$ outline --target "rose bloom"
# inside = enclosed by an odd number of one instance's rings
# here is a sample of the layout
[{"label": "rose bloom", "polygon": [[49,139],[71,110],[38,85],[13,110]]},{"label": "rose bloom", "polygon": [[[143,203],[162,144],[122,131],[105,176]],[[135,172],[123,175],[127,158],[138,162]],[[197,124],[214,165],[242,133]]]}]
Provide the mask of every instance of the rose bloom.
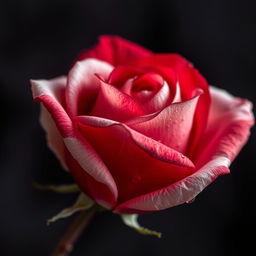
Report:
[{"label": "rose bloom", "polygon": [[82,191],[99,204],[118,213],[143,213],[165,209],[191,200],[220,175],[229,173],[229,166],[247,140],[250,128],[253,124],[252,105],[249,101],[234,97],[225,91],[214,87],[209,87],[207,81],[187,60],[176,54],[156,54],[135,44],[115,36],[102,36],[96,46],[82,53],[67,75],[49,80],[32,80],[33,99],[37,102],[42,102],[41,115],[41,123],[47,134],[48,145],[71,175]]}]

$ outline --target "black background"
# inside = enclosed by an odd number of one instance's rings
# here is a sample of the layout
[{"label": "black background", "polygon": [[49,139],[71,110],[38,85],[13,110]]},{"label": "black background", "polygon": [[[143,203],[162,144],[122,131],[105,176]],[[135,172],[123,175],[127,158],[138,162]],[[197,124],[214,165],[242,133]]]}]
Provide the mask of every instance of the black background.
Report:
[{"label": "black background", "polygon": [[[157,0],[124,1],[118,0],[90,0],[80,1],[60,0],[50,1],[46,0],[8,1],[1,0],[0,5],[0,59],[1,121],[0,198],[0,255],[48,255],[71,219],[61,220],[47,227],[44,221],[74,201],[74,195],[67,196],[34,190],[31,184],[35,180],[41,183],[58,183],[71,182],[68,174],[64,173],[56,159],[46,146],[44,134],[38,122],[39,106],[33,103],[28,79],[50,78],[67,73],[71,63],[82,49],[92,47],[100,34],[114,34],[136,42],[156,52],[178,52],[194,63],[210,83],[227,90],[235,95],[249,99],[255,103],[256,31],[256,1],[220,1],[187,1],[181,0],[171,1]],[[114,256],[118,255],[201,256],[211,256],[248,255],[250,250],[254,251],[254,235],[255,213],[252,208],[255,201],[255,129],[249,142],[231,166],[231,174],[220,178],[201,193],[192,204],[181,205],[165,211],[140,216],[141,225],[164,232],[162,239],[140,235],[122,224],[118,216],[108,213],[102,214],[93,222],[79,240],[72,255],[95,255]]]}]

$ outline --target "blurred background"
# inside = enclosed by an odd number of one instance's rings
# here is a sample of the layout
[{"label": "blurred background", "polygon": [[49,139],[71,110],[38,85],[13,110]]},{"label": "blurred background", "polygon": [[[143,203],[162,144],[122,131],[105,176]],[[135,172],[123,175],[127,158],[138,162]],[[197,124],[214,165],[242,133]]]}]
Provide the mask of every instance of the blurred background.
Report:
[{"label": "blurred background", "polygon": [[[76,195],[59,195],[49,192],[35,190],[32,186],[33,180],[42,183],[67,183],[72,181],[46,146],[44,134],[38,122],[39,104],[33,103],[28,79],[51,78],[67,73],[71,63],[80,51],[95,44],[99,35],[106,34],[118,35],[142,45],[156,52],[176,52],[181,54],[192,62],[197,67],[210,83],[227,90],[237,96],[247,98],[256,103],[255,71],[256,65],[256,1],[250,0],[221,1],[147,0],[136,1],[104,0],[86,0],[82,1],[58,0],[28,0],[24,1],[2,0],[0,4],[0,83],[1,99],[0,190],[0,255],[32,255],[43,256],[48,255],[67,226],[71,219],[61,220],[46,227],[46,220],[62,209],[71,205]],[[162,239],[140,235],[122,224],[119,217],[110,213],[101,214],[89,227],[79,240],[72,255],[109,256],[143,255],[176,256],[220,256],[247,255],[254,250],[254,236],[255,212],[252,207],[255,202],[255,128],[249,141],[232,165],[230,175],[220,177],[200,194],[193,203],[183,205],[164,211],[140,216],[141,225],[163,232]]]}]

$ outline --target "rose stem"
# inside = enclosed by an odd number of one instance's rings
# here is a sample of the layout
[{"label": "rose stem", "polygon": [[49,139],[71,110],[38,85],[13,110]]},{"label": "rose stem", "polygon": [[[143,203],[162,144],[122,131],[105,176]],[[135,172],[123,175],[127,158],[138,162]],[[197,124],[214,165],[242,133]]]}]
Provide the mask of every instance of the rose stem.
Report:
[{"label": "rose stem", "polygon": [[97,210],[96,207],[93,207],[88,210],[84,211],[77,215],[59,241],[57,245],[51,255],[52,256],[68,256],[71,252],[73,250],[73,246],[74,244],[77,240],[82,232],[90,222],[91,220],[94,216]]}]

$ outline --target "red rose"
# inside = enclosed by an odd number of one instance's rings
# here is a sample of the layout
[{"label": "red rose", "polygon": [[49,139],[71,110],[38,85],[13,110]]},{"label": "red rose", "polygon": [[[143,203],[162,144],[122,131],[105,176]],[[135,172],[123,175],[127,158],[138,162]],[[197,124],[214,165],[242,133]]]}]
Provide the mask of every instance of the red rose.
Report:
[{"label": "red rose", "polygon": [[165,209],[183,203],[192,199],[220,175],[229,173],[228,167],[248,138],[250,128],[253,124],[252,106],[249,101],[235,97],[224,91],[213,87],[209,88],[207,82],[192,65],[179,55],[173,54],[155,54],[137,45],[117,37],[103,36],[95,47],[90,50],[83,52],[67,76],[53,79],[32,81],[33,96],[36,101],[42,102],[41,123],[47,133],[49,147],[53,150],[65,168],[69,170],[80,189],[100,204],[118,213],[141,213]]}]

